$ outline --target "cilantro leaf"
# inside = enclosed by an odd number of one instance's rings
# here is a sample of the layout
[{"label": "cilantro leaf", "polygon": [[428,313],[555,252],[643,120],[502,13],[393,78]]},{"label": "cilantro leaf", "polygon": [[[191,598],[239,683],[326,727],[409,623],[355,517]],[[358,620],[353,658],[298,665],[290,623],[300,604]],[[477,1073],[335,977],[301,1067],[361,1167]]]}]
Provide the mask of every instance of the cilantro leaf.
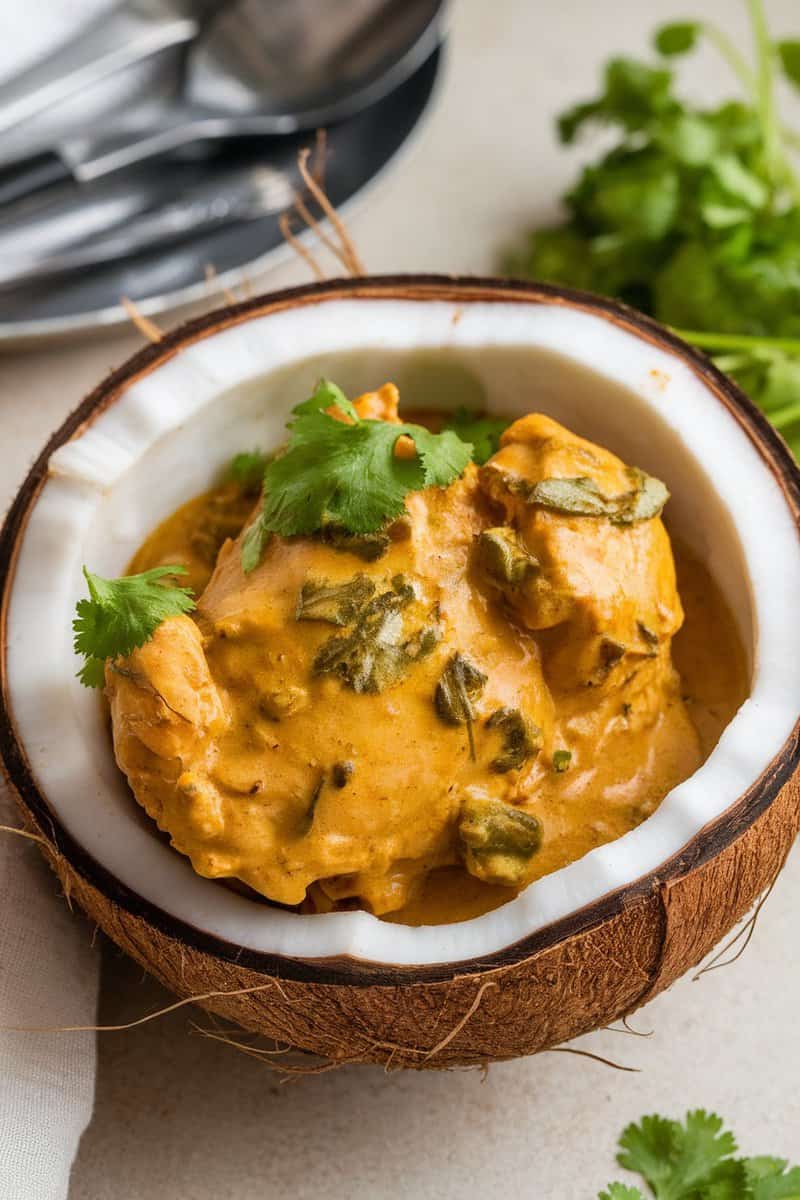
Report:
[{"label": "cilantro leaf", "polygon": [[687,1114],[685,1125],[657,1116],[644,1117],[640,1123],[629,1125],[620,1138],[621,1152],[617,1158],[621,1166],[640,1173],[652,1188],[657,1200],[691,1200],[694,1191],[722,1161],[735,1152],[736,1144],[732,1134],[723,1130],[723,1121],[715,1115],[699,1110]]},{"label": "cilantro leaf", "polygon": [[420,457],[397,459],[393,451],[405,428],[381,421],[360,421],[355,424],[346,424],[321,412],[310,412],[297,417],[290,426],[291,436],[287,451],[276,458],[265,474],[265,494],[262,516],[263,529],[286,536],[312,533],[333,521],[354,533],[370,532],[402,513],[406,494],[424,486],[425,474]]},{"label": "cilantro leaf", "polygon": [[473,457],[473,446],[469,441],[460,437],[455,431],[446,429],[436,434],[419,425],[403,425],[402,432],[413,440],[422,463],[423,471],[423,487],[437,486],[442,487],[447,486],[460,476]]},{"label": "cilantro leaf", "polygon": [[78,675],[84,686],[99,687],[103,684],[104,664],[107,659],[127,655],[147,641],[161,622],[168,617],[191,611],[196,606],[191,590],[168,583],[165,578],[186,573],[186,568],[178,565],[155,567],[140,574],[109,580],[83,569],[91,598],[77,601],[74,623],[74,651],[86,660]]},{"label": "cilantro leaf", "polygon": [[[257,566],[267,534],[276,533],[285,536],[314,533],[333,524],[352,534],[372,533],[404,512],[407,493],[431,486],[447,486],[463,472],[470,460],[472,447],[451,430],[435,434],[420,426],[360,418],[352,404],[335,384],[322,380],[311,397],[293,409],[287,449],[272,460],[265,470],[263,506],[256,522],[248,529],[243,542],[242,565],[246,572]],[[394,453],[401,436],[412,440],[416,453],[408,457]]]},{"label": "cilantro leaf", "polygon": [[638,1188],[617,1182],[613,1182],[604,1191],[599,1194],[598,1200],[645,1200],[643,1194]]},{"label": "cilantro leaf", "polygon": [[774,1157],[760,1156],[744,1160],[748,1181],[751,1186],[761,1181],[781,1176],[785,1170],[787,1165],[786,1161]]},{"label": "cilantro leaf", "polygon": [[748,1200],[752,1200],[748,1187],[744,1166],[742,1160],[727,1159],[711,1170],[708,1176],[699,1187],[691,1192],[691,1200]]},{"label": "cilantro leaf", "polygon": [[681,111],[676,112],[663,118],[652,131],[653,141],[657,146],[682,167],[701,167],[713,163],[723,141],[717,122],[703,114]]},{"label": "cilantro leaf", "polygon": [[770,191],[767,185],[742,163],[741,159],[733,154],[720,154],[713,159],[710,165],[713,174],[725,193],[752,209],[756,210],[765,207],[770,197]]},{"label": "cilantro leaf", "polygon": [[105,681],[105,660],[93,657],[87,657],[77,676],[82,685],[88,688],[103,688]]},{"label": "cilantro leaf", "polygon": [[[295,407],[292,411],[297,416],[320,412],[326,412],[333,407],[355,424],[359,423],[360,418],[353,404],[336,384],[323,378],[319,381],[315,390],[310,398]],[[291,429],[296,422],[290,421],[287,426]]]},{"label": "cilantro leaf", "polygon": [[672,75],[669,70],[649,66],[628,58],[613,58],[606,66],[604,76],[604,92],[598,99],[578,104],[560,116],[557,123],[560,141],[570,144],[587,123],[619,124],[630,133],[646,128],[649,120],[657,114],[675,109],[676,105],[671,95]]},{"label": "cilantro leaf", "polygon": [[605,70],[605,96],[603,100],[604,115],[620,122],[629,130],[639,130],[645,126],[649,118],[674,109],[675,103],[671,93],[673,78],[672,73],[660,66],[654,67],[626,57],[619,57],[610,59]]},{"label": "cilantro leaf", "polygon": [[246,575],[258,566],[270,535],[264,527],[260,513],[243,532],[241,546],[241,562],[243,571]]},{"label": "cilantro leaf", "polygon": [[238,484],[246,491],[256,491],[260,488],[265,470],[270,460],[262,451],[256,449],[251,451],[242,452],[234,456],[229,465],[226,474],[228,479]]},{"label": "cilantro leaf", "polygon": [[777,45],[778,56],[787,79],[800,89],[800,39],[781,40]]},{"label": "cilantro leaf", "polygon": [[752,1200],[800,1200],[800,1167],[789,1167],[785,1160],[765,1157],[742,1159],[743,1170]]},{"label": "cilantro leaf", "polygon": [[[627,1127],[620,1138],[619,1165],[643,1175],[656,1200],[800,1200],[800,1167],[789,1167],[785,1160],[769,1157],[735,1158],[736,1143],[732,1133],[723,1129],[721,1118],[701,1110],[687,1113],[684,1123],[656,1115],[647,1116]],[[599,1200],[641,1200],[639,1189],[616,1183],[600,1194]]]},{"label": "cilantro leaf", "polygon": [[481,417],[463,407],[454,411],[445,423],[443,429],[447,431],[453,431],[461,440],[472,444],[472,458],[479,465],[484,463],[499,449],[500,437],[510,424],[509,420],[488,416]]},{"label": "cilantro leaf", "polygon": [[631,1123],[623,1132],[620,1138],[621,1152],[616,1160],[622,1167],[637,1172],[643,1176],[659,1199],[668,1195],[666,1190],[672,1176],[672,1167],[670,1161],[673,1155],[677,1123],[657,1115],[643,1117],[639,1124]]},{"label": "cilantro leaf", "polygon": [[653,40],[655,47],[659,53],[665,56],[674,56],[683,54],[693,49],[697,43],[701,28],[697,22],[678,22],[663,26],[656,31]]},{"label": "cilantro leaf", "polygon": [[632,1188],[628,1183],[609,1183],[607,1188],[597,1196],[597,1200],[644,1200],[643,1194],[639,1192],[639,1188]]},{"label": "cilantro leaf", "polygon": [[579,186],[571,193],[569,200],[576,214],[599,229],[613,229],[618,235],[657,241],[673,229],[679,214],[681,179],[676,167],[661,155],[645,155],[635,152],[596,169],[587,168]]}]

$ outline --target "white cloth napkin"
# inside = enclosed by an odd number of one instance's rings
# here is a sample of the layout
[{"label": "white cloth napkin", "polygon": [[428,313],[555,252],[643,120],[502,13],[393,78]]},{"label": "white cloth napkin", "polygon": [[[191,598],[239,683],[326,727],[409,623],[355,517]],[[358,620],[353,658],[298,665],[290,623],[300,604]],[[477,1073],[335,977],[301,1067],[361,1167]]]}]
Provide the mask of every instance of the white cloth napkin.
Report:
[{"label": "white cloth napkin", "polygon": [[[83,918],[69,913],[57,880],[31,842],[0,831],[0,1197],[4,1200],[66,1200],[71,1168],[79,1140],[92,1112],[96,1063],[95,1034],[49,1034],[1,1032],[7,1026],[91,1025],[95,1021],[100,955],[91,948],[91,927]],[[4,782],[0,782],[0,824],[17,826],[20,819]]]},{"label": "white cloth napkin", "polygon": [[[60,893],[58,881],[43,862],[36,845],[0,831],[0,1200],[65,1200],[77,1145],[92,1112],[96,1064],[95,1034],[3,1033],[6,1026],[92,1025],[96,1018],[100,955],[90,947],[91,927],[79,915],[71,915]],[[0,80],[63,39],[104,6],[108,0],[0,0]],[[18,826],[19,817],[4,782],[0,778],[0,824]]]}]

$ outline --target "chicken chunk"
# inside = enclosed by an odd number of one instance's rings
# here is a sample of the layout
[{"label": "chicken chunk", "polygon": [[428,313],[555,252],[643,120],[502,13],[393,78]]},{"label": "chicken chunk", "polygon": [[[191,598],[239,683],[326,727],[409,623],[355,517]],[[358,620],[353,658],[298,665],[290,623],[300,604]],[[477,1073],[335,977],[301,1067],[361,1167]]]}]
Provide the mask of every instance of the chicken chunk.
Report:
[{"label": "chicken chunk", "polygon": [[[237,878],[273,901],[295,906],[314,895],[316,908],[355,902],[379,914],[401,909],[437,868],[460,866],[487,883],[515,890],[634,825],[700,762],[698,745],[671,661],[670,642],[682,619],[670,544],[646,477],[542,415],[531,415],[511,425],[497,454],[479,471],[471,465],[452,486],[410,494],[406,512],[366,554],[356,538],[272,537],[256,570],[243,574],[239,540],[226,542],[194,616],[167,620],[144,647],[106,669],[116,754],[138,800],[203,876]],[[390,385],[357,401],[360,416],[397,421],[397,391]],[[570,770],[553,769],[554,755],[567,747]]]}]

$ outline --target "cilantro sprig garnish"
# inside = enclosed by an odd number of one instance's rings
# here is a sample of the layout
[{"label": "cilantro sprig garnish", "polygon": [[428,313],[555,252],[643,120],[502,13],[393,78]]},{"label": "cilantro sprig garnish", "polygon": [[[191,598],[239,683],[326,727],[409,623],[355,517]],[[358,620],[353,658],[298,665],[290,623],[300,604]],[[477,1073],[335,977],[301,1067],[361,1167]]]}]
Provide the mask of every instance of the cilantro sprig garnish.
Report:
[{"label": "cilantro sprig garnish", "polygon": [[[352,403],[335,384],[322,379],[312,396],[292,410],[287,447],[265,469],[262,508],[242,539],[242,568],[248,573],[258,565],[266,538],[273,533],[283,536],[306,535],[334,526],[354,535],[372,533],[403,513],[407,494],[432,486],[446,487],[461,475],[471,459],[472,447],[450,429],[436,435],[420,425],[360,418]],[[414,444],[407,456],[396,453],[397,442],[404,437]]]},{"label": "cilantro sprig garnish", "polygon": [[[776,84],[780,76],[800,90],[800,39],[771,42],[761,0],[748,0],[755,52],[749,57],[734,44],[726,31],[706,21],[683,21],[660,28],[653,39],[659,59],[650,63],[619,57],[606,63],[601,94],[566,111],[558,120],[559,138],[568,145],[591,127],[601,126],[617,135],[609,151],[586,167],[565,198],[568,219],[558,227],[535,230],[523,250],[506,262],[509,272],[617,296],[674,327],[689,341],[711,353],[720,368],[733,376],[762,408],[800,458],[800,185],[793,155],[800,147],[800,134],[786,127],[778,110]],[[711,109],[686,102],[676,89],[671,63],[705,41],[722,55],[740,89],[740,96]]]},{"label": "cilantro sprig garnish", "polygon": [[[620,1152],[617,1160],[623,1168],[641,1174],[656,1200],[800,1200],[800,1167],[791,1167],[782,1159],[767,1157],[736,1158],[737,1144],[732,1133],[724,1129],[722,1120],[714,1114],[699,1110],[687,1113],[684,1123],[655,1115],[645,1117],[625,1129],[620,1139]],[[613,1183],[600,1194],[599,1200],[646,1200],[640,1188],[620,1183]]]},{"label": "cilantro sprig garnish", "polygon": [[167,578],[186,573],[186,568],[177,564],[153,568],[140,574],[109,580],[83,569],[90,596],[78,601],[73,626],[75,652],[86,660],[77,677],[86,687],[103,687],[105,660],[127,655],[149,640],[158,625],[168,617],[191,611],[195,606],[192,590],[169,583]]}]

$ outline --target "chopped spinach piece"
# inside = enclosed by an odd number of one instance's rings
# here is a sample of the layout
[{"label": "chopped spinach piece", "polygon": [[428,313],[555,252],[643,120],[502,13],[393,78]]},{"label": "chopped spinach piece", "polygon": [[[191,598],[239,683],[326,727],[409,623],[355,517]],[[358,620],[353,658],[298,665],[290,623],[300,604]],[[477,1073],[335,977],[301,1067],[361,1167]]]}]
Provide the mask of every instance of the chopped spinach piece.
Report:
[{"label": "chopped spinach piece", "polygon": [[449,660],[436,687],[434,700],[438,715],[446,723],[452,725],[466,724],[467,728],[471,759],[475,759],[475,746],[472,726],[476,716],[474,703],[481,695],[488,678],[460,652],[456,652]]},{"label": "chopped spinach piece", "polygon": [[563,773],[567,771],[571,763],[572,758],[572,754],[569,750],[563,749],[559,749],[554,752],[553,757],[553,768],[556,773]]},{"label": "chopped spinach piece", "polygon": [[627,473],[632,485],[629,490],[614,496],[605,495],[594,480],[588,477],[550,478],[531,483],[518,477],[509,483],[511,490],[524,497],[527,502],[570,515],[587,516],[609,519],[613,524],[628,525],[658,516],[669,497],[669,492],[662,482],[635,468],[628,468]]},{"label": "chopped spinach piece", "polygon": [[459,824],[459,836],[465,848],[465,865],[470,872],[487,882],[516,887],[524,882],[529,862],[540,847],[542,838],[541,825],[536,818],[499,801],[485,797],[471,797],[464,803]]},{"label": "chopped spinach piece", "polygon": [[528,551],[516,530],[508,527],[497,527],[485,530],[480,534],[476,546],[476,551],[479,568],[490,582],[500,587],[509,586],[518,586],[539,570],[539,564],[535,557]]},{"label": "chopped spinach piece", "polygon": [[542,744],[542,731],[517,708],[504,707],[494,711],[487,722],[487,728],[499,730],[503,737],[503,746],[501,752],[488,764],[493,772],[502,774],[521,767],[528,760],[538,754]]},{"label": "chopped spinach piece", "polygon": [[622,644],[604,635],[600,640],[598,650],[597,666],[595,672],[590,680],[590,684],[601,684],[611,672],[619,663],[627,652],[627,648]]},{"label": "chopped spinach piece", "polygon": [[307,580],[303,585],[299,595],[296,610],[296,620],[323,621],[342,626],[351,624],[375,592],[375,583],[363,574],[358,574],[349,581],[341,584],[332,584],[325,580]]},{"label": "chopped spinach piece", "polygon": [[440,634],[437,626],[426,627],[410,637],[405,636],[402,612],[415,598],[414,588],[401,575],[392,579],[392,588],[376,596],[361,609],[351,630],[346,634],[334,636],[320,647],[313,664],[314,675],[335,674],[349,688],[358,693],[378,693],[398,682],[412,665],[430,653],[439,640]]},{"label": "chopped spinach piece", "polygon": [[350,532],[340,525],[329,522],[314,536],[326,544],[339,551],[351,553],[366,562],[374,562],[383,556],[391,544],[391,538],[383,529],[372,533],[356,534]]}]

